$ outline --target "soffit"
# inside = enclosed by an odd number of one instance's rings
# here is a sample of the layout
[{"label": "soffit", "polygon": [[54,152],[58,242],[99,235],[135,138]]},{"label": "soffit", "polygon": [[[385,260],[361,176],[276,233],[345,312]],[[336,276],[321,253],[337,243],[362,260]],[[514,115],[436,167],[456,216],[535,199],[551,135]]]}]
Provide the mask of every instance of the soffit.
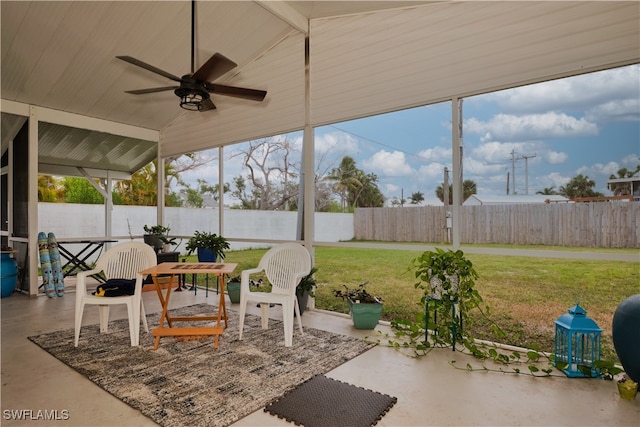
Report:
[{"label": "soffit", "polygon": [[551,79],[638,62],[640,58],[640,2],[446,2],[417,7],[342,17],[311,20],[311,123],[317,125],[377,114],[458,97],[469,96]]},{"label": "soffit", "polygon": [[[196,67],[217,51],[238,63],[238,67],[215,82],[268,90],[267,98],[262,104],[213,95],[217,110],[204,113],[184,112],[171,92],[137,96],[125,94],[125,90],[169,85],[167,79],[115,59],[115,55],[130,55],[178,76],[190,71],[190,2],[180,1],[39,2],[1,1],[2,99],[159,132],[160,154],[168,156],[302,128],[304,124],[304,34],[293,23],[310,19],[310,124],[319,125],[512,86],[628,64],[640,62],[640,3],[636,2],[304,2],[198,1],[197,7]],[[274,13],[275,7],[288,13]],[[99,141],[102,135],[88,138]],[[292,22],[282,16],[294,16]]]}]

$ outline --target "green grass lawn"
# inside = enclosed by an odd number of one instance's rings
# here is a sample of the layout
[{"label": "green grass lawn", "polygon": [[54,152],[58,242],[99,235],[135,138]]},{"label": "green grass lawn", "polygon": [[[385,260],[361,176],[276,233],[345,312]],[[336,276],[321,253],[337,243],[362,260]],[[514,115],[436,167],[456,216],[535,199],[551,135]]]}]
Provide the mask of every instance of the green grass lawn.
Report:
[{"label": "green grass lawn", "polygon": [[[603,357],[616,359],[611,342],[611,321],[615,309],[622,300],[640,292],[640,269],[638,263],[467,254],[479,276],[475,286],[491,311],[491,317],[507,334],[506,338],[500,339],[502,343],[548,351],[553,350],[554,321],[578,301],[603,330]],[[344,284],[354,286],[366,281],[368,290],[384,299],[383,319],[390,320],[401,317],[411,319],[425,308],[419,304],[422,293],[414,288],[415,278],[408,268],[411,259],[419,255],[422,251],[323,247],[316,247],[315,252],[315,265],[319,268],[317,275],[316,308],[348,313],[346,303],[332,294]],[[229,251],[225,261],[238,263],[237,275],[244,269],[255,267],[266,250]],[[478,316],[465,326],[474,338],[496,340],[487,324]]]}]

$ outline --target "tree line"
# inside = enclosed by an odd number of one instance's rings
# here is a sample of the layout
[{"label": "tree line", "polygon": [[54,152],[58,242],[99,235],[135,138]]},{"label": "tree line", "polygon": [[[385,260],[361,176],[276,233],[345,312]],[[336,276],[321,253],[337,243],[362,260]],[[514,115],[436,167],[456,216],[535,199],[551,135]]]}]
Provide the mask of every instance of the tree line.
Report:
[{"label": "tree line", "polygon": [[[245,147],[234,152],[230,157],[240,159],[246,173],[234,177],[223,185],[223,193],[231,196],[236,202],[231,208],[262,210],[298,210],[301,167],[301,155],[292,142],[286,137],[270,138],[249,142]],[[316,212],[351,212],[358,207],[382,207],[387,200],[378,186],[378,176],[358,168],[355,159],[349,156],[343,157],[338,165],[328,164],[323,154],[319,156],[314,172],[315,208]],[[207,203],[206,198],[218,202],[220,190],[219,184],[210,185],[205,179],[197,179],[195,186],[181,179],[184,173],[195,170],[217,159],[201,153],[193,153],[165,162],[164,171],[165,206],[203,208]],[[104,204],[103,196],[84,178],[38,176],[38,201],[95,204]],[[132,175],[130,180],[116,180],[112,193],[112,200],[115,205],[157,206],[157,161],[153,161]],[[557,190],[553,187],[546,188],[536,194],[551,195],[557,194],[569,198],[602,196],[603,194],[594,190],[596,183],[587,176],[579,174]],[[424,193],[418,191],[411,194],[409,199],[395,197],[388,201],[392,206],[419,205],[424,201]],[[611,188],[615,196],[631,194],[631,183],[612,183]],[[471,180],[463,180],[463,201],[477,192],[477,184]],[[620,169],[617,176],[611,175],[610,179],[631,177],[640,171],[639,164],[635,170]],[[443,203],[445,198],[444,182],[435,188],[435,196]],[[449,183],[449,204],[453,204],[453,188]]]}]

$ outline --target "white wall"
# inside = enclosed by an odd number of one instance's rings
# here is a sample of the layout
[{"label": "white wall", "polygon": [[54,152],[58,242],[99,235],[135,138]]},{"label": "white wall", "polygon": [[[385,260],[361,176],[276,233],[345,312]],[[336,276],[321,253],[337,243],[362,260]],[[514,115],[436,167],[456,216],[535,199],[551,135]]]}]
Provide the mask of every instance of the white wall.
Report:
[{"label": "white wall", "polygon": [[[295,240],[297,223],[297,212],[264,211],[224,209],[224,230],[221,234],[218,228],[219,213],[217,209],[165,208],[165,224],[171,228],[170,235],[189,237],[195,230],[214,232],[227,238],[277,240]],[[94,205],[51,203],[38,203],[38,231],[53,232],[59,240],[83,238],[90,239],[98,239],[105,236],[104,220],[105,216],[105,209],[103,205]],[[112,235],[127,240],[129,235],[140,240],[144,233],[143,225],[156,225],[157,211],[155,207],[128,206],[114,206],[112,214]],[[340,213],[315,213],[315,241],[332,242],[351,240],[354,236],[353,215]],[[265,245],[237,242],[231,242],[232,250]],[[184,252],[185,238],[178,250]]]}]

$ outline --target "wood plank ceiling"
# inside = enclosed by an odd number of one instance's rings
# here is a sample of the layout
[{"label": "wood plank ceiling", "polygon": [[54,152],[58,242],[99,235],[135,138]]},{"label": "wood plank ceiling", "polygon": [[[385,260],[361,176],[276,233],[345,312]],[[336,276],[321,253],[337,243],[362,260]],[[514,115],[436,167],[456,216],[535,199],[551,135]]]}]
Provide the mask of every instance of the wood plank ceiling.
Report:
[{"label": "wood plank ceiling", "polygon": [[[309,39],[310,124],[316,126],[531,83],[640,62],[640,2],[526,2],[367,2],[317,2],[203,1],[197,3],[196,68],[217,51],[239,64],[215,82],[267,90],[268,96],[262,104],[213,94],[217,110],[201,113],[183,111],[171,91],[139,96],[124,94],[125,90],[171,85],[169,80],[116,59],[115,55],[129,55],[179,76],[190,71],[190,1],[26,2],[1,1],[2,137],[4,151],[11,118],[23,116],[34,107],[40,121],[54,124],[51,129],[40,129],[40,139],[52,138],[47,153],[40,152],[41,160],[63,164],[86,163],[89,159],[68,158],[56,143],[75,141],[83,146],[76,150],[93,150],[100,144],[112,144],[107,152],[137,158],[124,163],[95,156],[92,165],[134,171],[139,163],[155,157],[155,142],[159,142],[161,155],[170,156],[299,129],[305,125],[305,37]],[[129,152],[117,144],[139,144],[152,140],[151,146]],[[81,137],[62,137],[60,131],[75,132],[77,128],[86,128]],[[119,135],[120,140],[107,138],[104,133]]]}]

